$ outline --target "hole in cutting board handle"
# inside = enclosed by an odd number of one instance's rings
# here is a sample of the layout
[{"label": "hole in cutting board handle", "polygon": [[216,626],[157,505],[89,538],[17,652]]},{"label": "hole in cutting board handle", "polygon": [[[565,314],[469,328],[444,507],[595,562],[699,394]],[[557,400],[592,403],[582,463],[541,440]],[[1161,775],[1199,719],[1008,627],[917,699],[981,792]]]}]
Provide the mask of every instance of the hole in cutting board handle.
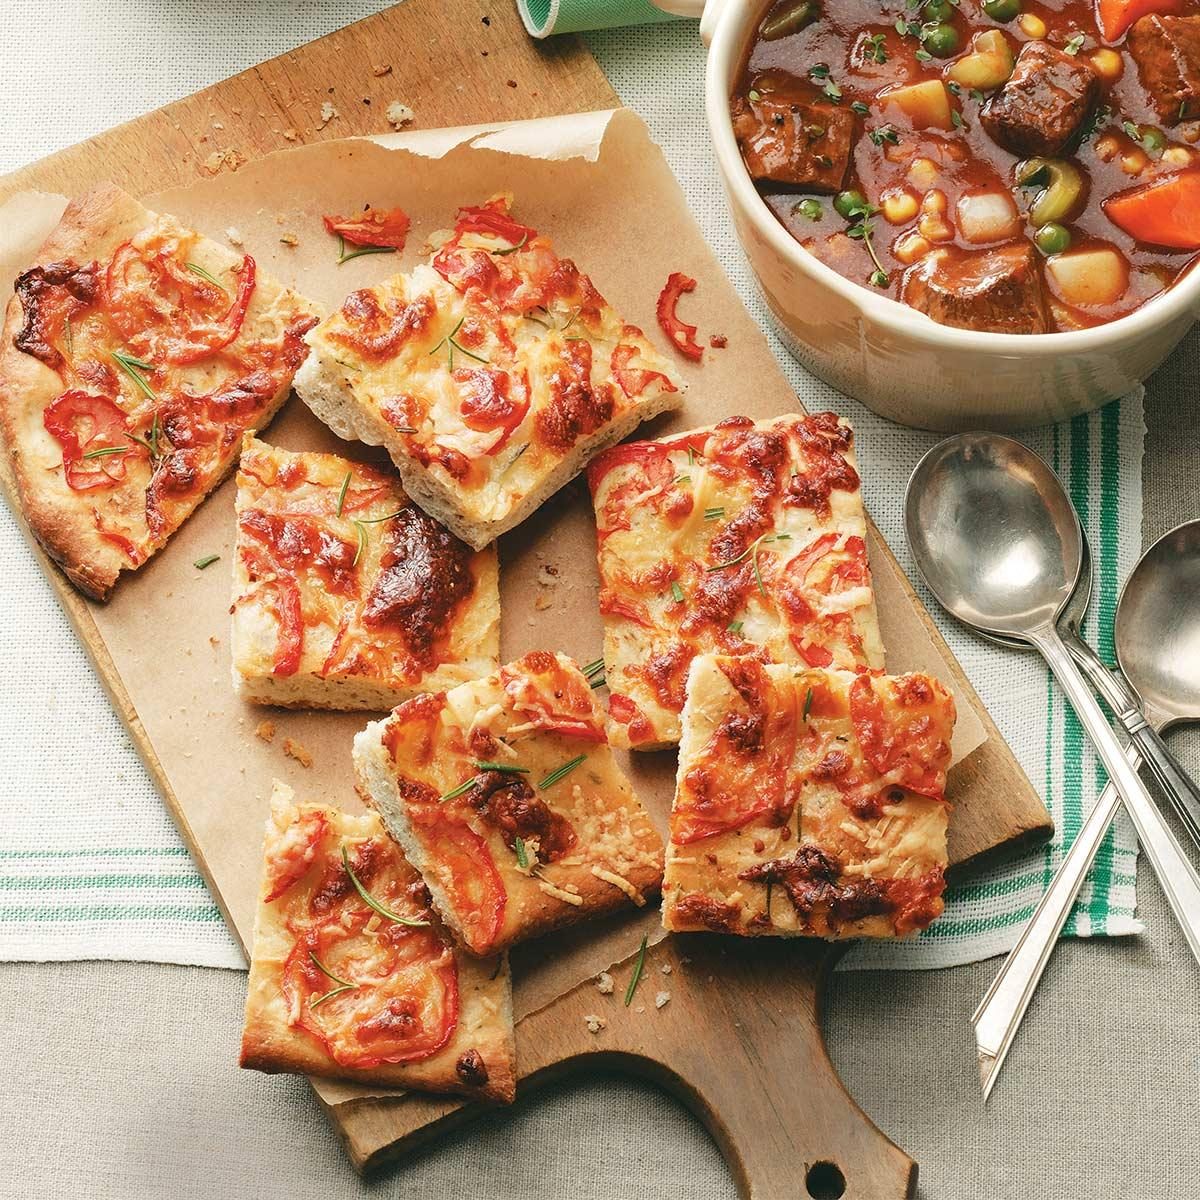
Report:
[{"label": "hole in cutting board handle", "polygon": [[818,1161],[808,1167],[805,1178],[805,1183],[808,1196],[815,1200],[838,1200],[845,1193],[846,1181],[843,1172],[836,1164],[830,1161]]}]

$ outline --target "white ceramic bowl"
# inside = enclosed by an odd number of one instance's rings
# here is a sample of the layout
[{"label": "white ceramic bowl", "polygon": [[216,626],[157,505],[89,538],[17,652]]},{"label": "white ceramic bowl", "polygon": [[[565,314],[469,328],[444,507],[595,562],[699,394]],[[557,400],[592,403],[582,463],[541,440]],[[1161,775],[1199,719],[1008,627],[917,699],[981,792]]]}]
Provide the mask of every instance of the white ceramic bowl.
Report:
[{"label": "white ceramic bowl", "polygon": [[785,342],[797,359],[816,375],[886,417],[906,425],[946,431],[985,428],[1010,430],[1058,421],[1098,407],[1131,391],[1161,364],[1200,314],[1200,270],[1191,271],[1177,284],[1130,315],[1090,330],[1039,335],[975,332],[941,325],[914,309],[846,279],[801,248],[775,218],[755,188],[742,161],[731,124],[729,101],[744,51],[766,5],[757,0],[660,0],[662,8],[703,16],[700,35],[709,46],[705,102],[716,157],[738,236]]}]

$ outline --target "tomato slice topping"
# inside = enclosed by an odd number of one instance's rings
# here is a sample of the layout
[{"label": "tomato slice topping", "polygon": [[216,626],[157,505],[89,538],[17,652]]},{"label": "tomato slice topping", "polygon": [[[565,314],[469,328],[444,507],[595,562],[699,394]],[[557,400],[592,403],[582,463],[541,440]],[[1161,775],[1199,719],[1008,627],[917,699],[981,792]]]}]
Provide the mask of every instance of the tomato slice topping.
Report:
[{"label": "tomato slice topping", "polygon": [[478,207],[465,207],[458,210],[455,232],[456,239],[467,233],[496,236],[505,240],[513,246],[526,243],[537,236],[536,230],[517,221],[509,215],[506,201],[500,197]]},{"label": "tomato slice topping", "polygon": [[[932,685],[923,676],[910,676],[885,681],[864,673],[856,678],[850,690],[851,720],[865,759],[881,775],[888,777],[884,784],[893,783],[933,799],[944,799],[946,771],[950,758],[949,739],[953,708],[947,697],[938,698]],[[886,707],[879,693],[880,687],[892,692]]]},{"label": "tomato slice topping", "polygon": [[796,739],[795,690],[773,687],[762,664],[752,659],[739,659],[721,667],[737,694],[711,738],[681,779],[671,817],[672,840],[678,844],[688,844],[743,827],[759,817],[784,822],[796,801],[786,784]]},{"label": "tomato slice topping", "polygon": [[278,577],[259,583],[258,589],[265,597],[267,607],[276,622],[278,631],[272,674],[279,676],[287,676],[295,674],[299,668],[303,645],[304,628],[299,588],[292,579]]},{"label": "tomato slice topping", "polygon": [[703,349],[695,339],[698,327],[683,322],[676,313],[676,306],[681,295],[696,290],[696,280],[680,273],[676,272],[670,275],[658,298],[656,308],[657,320],[667,337],[678,351],[692,361],[702,361]]},{"label": "tomato slice topping", "polygon": [[625,343],[620,343],[614,347],[610,359],[610,368],[613,376],[627,397],[633,398],[639,396],[656,380],[661,383],[663,391],[672,392],[678,390],[664,373],[629,365],[642,353],[638,347]]},{"label": "tomato slice topping", "polygon": [[503,688],[514,711],[536,730],[559,733],[590,742],[605,742],[605,733],[590,685],[576,666],[568,668],[553,654],[543,651],[532,651],[514,663],[501,668],[500,675]]},{"label": "tomato slice topping", "polygon": [[486,954],[492,949],[502,929],[507,901],[507,893],[486,841],[442,803],[409,803],[409,818],[418,829],[458,919],[463,938],[473,953]]},{"label": "tomato slice topping", "polygon": [[471,429],[478,432],[500,431],[500,437],[487,451],[487,455],[494,455],[502,449],[525,418],[530,406],[528,388],[524,380],[490,366],[472,367],[453,371],[453,378],[463,394],[460,409],[464,423]]},{"label": "tomato slice topping", "polygon": [[125,479],[126,461],[130,454],[141,452],[141,447],[128,436],[128,422],[125,412],[109,399],[75,388],[63,393],[43,411],[43,426],[59,443],[62,449],[65,478],[68,486],[78,492],[114,486]]},{"label": "tomato slice topping", "polygon": [[381,209],[368,207],[355,217],[324,215],[322,219],[326,228],[330,234],[341,236],[345,241],[358,246],[390,247],[399,250],[403,250],[411,222],[407,214],[399,208]]},{"label": "tomato slice topping", "polygon": [[321,810],[312,808],[301,811],[298,817],[283,832],[281,836],[273,845],[265,864],[266,888],[263,899],[267,904],[279,898],[308,871],[315,861],[328,827],[328,820]]},{"label": "tomato slice topping", "polygon": [[145,251],[126,241],[114,253],[106,272],[107,309],[114,323],[134,347],[152,357],[176,364],[189,364],[207,358],[237,339],[256,285],[256,263],[248,254],[243,258],[235,295],[230,302],[227,293],[189,269],[179,258],[180,246],[173,242]]}]

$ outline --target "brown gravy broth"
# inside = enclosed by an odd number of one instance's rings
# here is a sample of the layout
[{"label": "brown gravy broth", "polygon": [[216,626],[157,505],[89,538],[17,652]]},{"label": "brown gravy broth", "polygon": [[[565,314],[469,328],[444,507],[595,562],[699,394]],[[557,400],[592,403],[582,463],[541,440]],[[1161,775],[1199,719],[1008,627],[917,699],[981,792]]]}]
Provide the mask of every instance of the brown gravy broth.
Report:
[{"label": "brown gravy broth", "polygon": [[[815,19],[797,31],[768,41],[760,35],[767,23],[794,5],[788,0],[770,5],[748,50],[732,100],[735,122],[764,97],[845,108],[854,113],[852,145],[841,191],[856,190],[878,211],[866,217],[871,236],[846,236],[854,222],[835,210],[831,188],[757,178],[756,185],[775,216],[801,245],[848,279],[924,309],[937,320],[964,327],[1029,332],[1061,331],[1095,326],[1128,314],[1177,280],[1195,260],[1195,249],[1167,249],[1141,243],[1113,223],[1101,208],[1106,199],[1174,171],[1200,170],[1200,122],[1183,109],[1164,122],[1122,37],[1113,45],[1102,38],[1092,0],[1069,0],[1053,5],[1021,0],[1019,14],[1004,22],[989,18],[979,0],[928,0],[914,8],[917,0],[814,0]],[[1066,146],[1050,157],[1072,164],[1082,177],[1083,193],[1060,224],[1070,242],[1059,258],[1108,247],[1119,255],[1122,286],[1064,288],[1045,249],[1028,256],[1029,270],[1040,279],[1043,328],[996,323],[970,305],[938,311],[919,300],[911,277],[931,250],[952,290],[955,270],[971,273],[982,252],[1014,243],[1035,245],[1037,228],[1028,214],[1039,188],[1018,183],[1018,165],[1032,157],[1001,146],[984,126],[980,110],[995,91],[950,85],[951,128],[916,128],[905,110],[888,100],[889,89],[930,80],[948,81],[954,65],[973,50],[973,37],[987,30],[1001,31],[1015,59],[1029,42],[1044,42],[1094,69],[1100,85],[1095,101]],[[960,201],[981,192],[1012,197],[1014,219],[1004,237],[968,240],[958,219]],[[919,33],[897,31],[897,22],[928,26],[924,4],[935,3],[957,35],[957,48],[944,58],[929,55]],[[1162,11],[1189,18],[1200,14],[1200,0],[1164,0]],[[748,165],[747,142],[738,134]]]}]

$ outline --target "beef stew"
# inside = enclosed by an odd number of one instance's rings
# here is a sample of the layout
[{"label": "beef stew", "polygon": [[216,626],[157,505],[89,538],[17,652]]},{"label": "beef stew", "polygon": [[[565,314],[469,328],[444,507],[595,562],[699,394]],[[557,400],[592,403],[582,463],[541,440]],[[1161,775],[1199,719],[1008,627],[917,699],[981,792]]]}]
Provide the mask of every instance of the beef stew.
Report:
[{"label": "beef stew", "polygon": [[1042,333],[1088,328],[1127,315],[1167,288],[1189,269],[1200,251],[1200,0],[1093,0],[971,0],[777,0],[762,16],[731,100],[732,125],[748,171],[777,219],[805,249],[847,278],[916,307],[940,323],[982,332]]}]

